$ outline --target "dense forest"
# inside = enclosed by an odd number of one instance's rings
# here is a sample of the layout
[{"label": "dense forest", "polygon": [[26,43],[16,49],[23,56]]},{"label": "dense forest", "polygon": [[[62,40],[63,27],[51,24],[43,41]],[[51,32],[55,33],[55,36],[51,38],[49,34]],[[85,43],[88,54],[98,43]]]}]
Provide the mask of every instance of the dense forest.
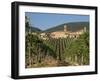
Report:
[{"label": "dense forest", "polygon": [[[62,66],[72,66],[89,65],[89,31],[84,32],[84,33],[77,38],[69,38],[71,37],[63,38],[58,38],[60,39],[51,38],[48,34],[47,37],[48,35],[48,40],[42,40],[44,39],[40,38],[39,34],[41,33],[41,30],[35,28],[35,30],[33,29],[32,28],[29,23],[30,23],[27,18],[26,16],[25,18],[26,22],[25,23],[26,32],[25,37],[25,67],[28,68],[41,67]],[[37,34],[32,34],[34,32]]]}]

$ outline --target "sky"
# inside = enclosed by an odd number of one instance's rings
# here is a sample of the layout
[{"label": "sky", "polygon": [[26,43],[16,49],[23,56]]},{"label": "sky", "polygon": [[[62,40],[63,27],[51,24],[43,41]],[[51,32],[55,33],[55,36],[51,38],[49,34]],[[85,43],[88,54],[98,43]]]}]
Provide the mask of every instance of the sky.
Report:
[{"label": "sky", "polygon": [[31,26],[34,27],[36,27],[42,30],[45,30],[52,27],[62,24],[72,22],[89,22],[89,16],[87,15],[81,15],[67,14],[62,14],[48,13],[39,13],[29,12],[25,12],[25,16],[27,16],[29,18]]}]

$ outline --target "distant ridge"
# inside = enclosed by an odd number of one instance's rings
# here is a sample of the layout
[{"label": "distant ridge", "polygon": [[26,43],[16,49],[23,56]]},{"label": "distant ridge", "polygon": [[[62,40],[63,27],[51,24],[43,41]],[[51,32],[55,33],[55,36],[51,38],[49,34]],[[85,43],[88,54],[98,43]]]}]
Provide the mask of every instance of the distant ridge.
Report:
[{"label": "distant ridge", "polygon": [[[37,27],[31,27],[31,31],[34,32],[39,32],[39,33],[43,32],[48,33],[49,32],[62,31],[64,30],[64,25],[67,25],[67,30],[73,32],[83,29],[85,26],[88,31],[89,29],[89,22],[69,22],[71,23],[66,23],[53,27],[52,27],[48,29],[43,31]],[[28,27],[27,32],[29,29]]]},{"label": "distant ridge", "polygon": [[64,25],[68,25],[67,26],[68,31],[70,31],[74,32],[84,28],[84,27],[88,28],[86,29],[89,30],[89,22],[72,22],[70,23],[66,23],[53,27],[43,31],[44,32],[50,32],[59,31],[63,31],[64,27],[63,29]]},{"label": "distant ridge", "polygon": [[31,27],[31,31],[34,32],[41,32],[42,30],[36,27]]}]

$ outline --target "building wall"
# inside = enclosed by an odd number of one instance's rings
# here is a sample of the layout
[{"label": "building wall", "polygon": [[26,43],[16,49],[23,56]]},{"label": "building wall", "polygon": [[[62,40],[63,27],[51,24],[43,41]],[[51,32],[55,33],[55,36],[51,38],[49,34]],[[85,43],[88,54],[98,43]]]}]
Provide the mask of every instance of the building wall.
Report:
[{"label": "building wall", "polygon": [[80,35],[84,32],[84,29],[85,29],[86,31],[86,29],[87,28],[82,29],[82,30],[75,31],[77,32],[72,32],[67,30],[67,26],[64,26],[64,31],[60,31],[52,32],[51,35],[52,38],[62,38],[71,37],[69,38],[75,37],[79,37],[79,35]]}]

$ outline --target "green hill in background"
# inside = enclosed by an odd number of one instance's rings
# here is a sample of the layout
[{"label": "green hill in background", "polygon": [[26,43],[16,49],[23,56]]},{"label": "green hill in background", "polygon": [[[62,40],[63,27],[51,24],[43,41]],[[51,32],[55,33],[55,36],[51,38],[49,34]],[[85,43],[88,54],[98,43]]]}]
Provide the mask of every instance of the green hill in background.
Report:
[{"label": "green hill in background", "polygon": [[47,32],[45,33],[50,32],[59,31],[63,31],[64,29],[64,25],[67,25],[67,30],[70,31],[74,32],[84,28],[84,27],[88,28],[86,29],[89,30],[89,22],[73,22],[69,23],[65,23],[60,25],[58,25],[54,27],[52,27],[48,29],[44,30],[40,29],[37,27],[31,27],[31,31],[34,32]]},{"label": "green hill in background", "polygon": [[78,30],[85,28],[84,27],[88,28],[86,29],[89,30],[89,22],[73,22],[69,23],[66,23],[53,27],[46,30],[43,32],[50,32],[59,31],[63,31],[64,29],[64,25],[68,25],[67,26],[68,31],[70,31],[74,32]]},{"label": "green hill in background", "polygon": [[42,30],[36,27],[31,27],[31,31],[34,32],[41,32]]}]

